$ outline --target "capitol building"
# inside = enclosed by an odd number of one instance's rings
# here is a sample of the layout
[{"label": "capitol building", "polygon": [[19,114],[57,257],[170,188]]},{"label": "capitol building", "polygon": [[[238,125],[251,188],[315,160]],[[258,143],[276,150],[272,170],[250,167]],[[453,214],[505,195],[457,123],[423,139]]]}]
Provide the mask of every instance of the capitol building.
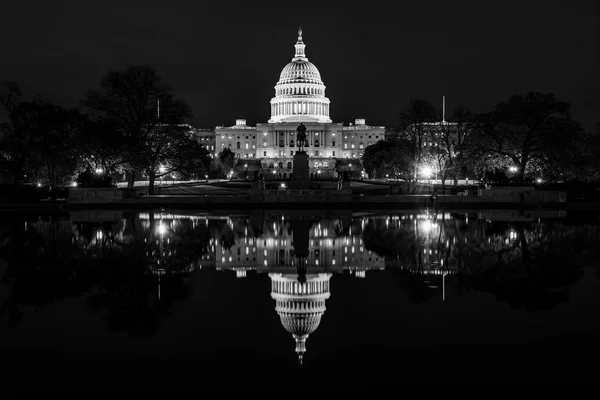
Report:
[{"label": "capitol building", "polygon": [[346,126],[341,123],[333,122],[330,116],[330,101],[326,94],[326,87],[317,68],[306,56],[301,28],[295,46],[295,55],[283,69],[275,86],[275,95],[270,102],[271,118],[265,123],[258,123],[255,127],[247,125],[245,119],[237,119],[235,125],[226,127],[220,126],[215,128],[214,151],[216,155],[225,148],[231,149],[238,160],[236,167],[239,172],[261,170],[267,179],[289,179],[293,165],[293,157],[298,148],[295,138],[298,125],[302,122],[306,127],[307,144],[305,150],[310,158],[309,163],[310,173],[313,178],[335,178],[343,170],[358,178],[362,171],[360,160],[365,148],[385,138],[385,126],[368,126],[364,119],[360,118]]}]

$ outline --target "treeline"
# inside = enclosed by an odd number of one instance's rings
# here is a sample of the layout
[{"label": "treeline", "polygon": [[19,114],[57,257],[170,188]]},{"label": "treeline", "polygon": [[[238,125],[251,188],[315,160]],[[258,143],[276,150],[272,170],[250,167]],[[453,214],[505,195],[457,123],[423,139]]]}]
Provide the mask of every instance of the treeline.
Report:
[{"label": "treeline", "polygon": [[150,66],[134,66],[122,71],[110,71],[100,80],[99,87],[83,94],[80,108],[65,109],[38,96],[26,101],[20,88],[15,82],[3,82],[0,87],[0,106],[4,115],[0,129],[0,174],[4,181],[17,185],[27,183],[49,188],[55,194],[57,189],[75,183],[84,186],[110,186],[113,181],[127,180],[130,189],[136,179],[149,180],[149,194],[153,194],[155,180],[165,176],[187,179],[204,178],[210,167],[210,154],[195,139],[187,123],[193,114],[190,106],[175,97],[172,90]]},{"label": "treeline", "polygon": [[363,156],[364,167],[371,177],[393,176],[416,181],[420,179],[438,179],[445,183],[467,178],[480,180],[511,181],[517,184],[532,182],[600,182],[600,162],[597,156],[600,146],[600,123],[596,132],[585,132],[580,123],[571,118],[569,103],[557,100],[553,94],[531,93],[511,96],[507,101],[500,102],[490,111],[477,114],[463,107],[456,108],[446,120],[435,106],[423,99],[414,99],[401,111],[397,127],[388,135],[386,141],[381,141],[367,148]]}]

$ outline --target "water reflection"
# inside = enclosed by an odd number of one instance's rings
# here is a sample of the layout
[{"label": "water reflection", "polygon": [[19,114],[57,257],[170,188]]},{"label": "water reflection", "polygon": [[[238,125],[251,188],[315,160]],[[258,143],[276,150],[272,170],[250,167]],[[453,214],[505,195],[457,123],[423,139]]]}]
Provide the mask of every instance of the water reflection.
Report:
[{"label": "water reflection", "polygon": [[293,336],[298,360],[303,363],[309,336],[315,333],[325,315],[327,301],[331,296],[331,278],[335,275],[349,275],[361,279],[381,270],[412,303],[420,304],[435,298],[445,302],[471,291],[492,293],[498,301],[507,302],[512,308],[533,311],[548,310],[569,300],[569,287],[581,279],[584,267],[598,265],[600,244],[597,225],[564,223],[565,212],[520,212],[508,211],[461,214],[424,212],[411,214],[343,213],[259,211],[253,213],[227,216],[173,212],[167,213],[77,212],[64,219],[43,218],[18,220],[3,225],[0,246],[2,289],[0,319],[10,326],[19,327],[31,306],[36,313],[63,299],[81,298],[91,312],[102,316],[111,331],[126,331],[132,336],[153,336],[168,320],[176,305],[191,298],[194,275],[198,270],[212,268],[240,279],[256,274],[270,277],[271,297],[283,328]]}]

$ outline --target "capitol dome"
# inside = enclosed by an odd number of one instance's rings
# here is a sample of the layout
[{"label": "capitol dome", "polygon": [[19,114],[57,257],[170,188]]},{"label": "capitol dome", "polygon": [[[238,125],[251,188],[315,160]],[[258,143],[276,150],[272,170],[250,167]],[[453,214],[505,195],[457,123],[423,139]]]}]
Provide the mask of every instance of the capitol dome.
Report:
[{"label": "capitol dome", "polygon": [[295,45],[296,52],[291,62],[284,67],[275,88],[275,96],[271,100],[271,117],[268,123],[291,122],[316,122],[327,123],[331,122],[329,115],[329,100],[325,95],[325,86],[322,81],[320,73],[316,66],[308,60],[305,54],[305,45],[302,38],[302,30],[299,28],[297,41]]},{"label": "capitol dome", "polygon": [[278,85],[293,83],[313,83],[323,85],[320,74],[316,66],[306,59],[298,59],[287,64],[281,72]]},{"label": "capitol dome", "polygon": [[276,273],[269,273],[272,283],[271,297],[276,301],[275,309],[280,317],[281,322],[286,331],[290,333],[296,342],[296,352],[301,365],[306,351],[306,341],[310,334],[314,333],[317,328],[326,309],[325,302],[330,296],[329,285],[331,273],[322,273],[306,276],[306,282],[298,282],[297,275]]}]

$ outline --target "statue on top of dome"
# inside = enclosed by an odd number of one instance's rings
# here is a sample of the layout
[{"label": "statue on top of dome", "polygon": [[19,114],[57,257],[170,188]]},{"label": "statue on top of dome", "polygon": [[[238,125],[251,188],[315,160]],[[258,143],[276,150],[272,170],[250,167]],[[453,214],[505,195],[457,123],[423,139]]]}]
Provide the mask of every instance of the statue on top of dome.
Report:
[{"label": "statue on top of dome", "polygon": [[302,39],[302,31],[301,27],[299,27],[298,32],[298,40],[301,41]]},{"label": "statue on top of dome", "polygon": [[305,125],[301,122],[299,126],[297,128],[297,145],[299,149],[299,151],[304,151],[304,147],[306,144],[306,129]]}]

